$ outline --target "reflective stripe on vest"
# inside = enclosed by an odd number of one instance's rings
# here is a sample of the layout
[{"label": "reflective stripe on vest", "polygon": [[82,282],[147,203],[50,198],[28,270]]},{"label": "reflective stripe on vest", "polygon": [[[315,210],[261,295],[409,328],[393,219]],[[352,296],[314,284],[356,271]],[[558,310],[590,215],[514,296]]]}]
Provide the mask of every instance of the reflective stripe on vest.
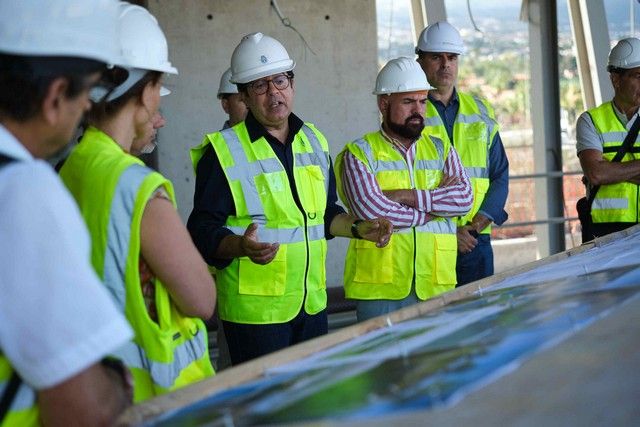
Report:
[{"label": "reflective stripe on vest", "polygon": [[[374,243],[362,240],[351,240],[347,253],[344,278],[346,297],[356,299],[385,299],[398,300],[408,296],[414,284],[416,295],[423,300],[453,288],[456,282],[455,271],[457,249],[456,222],[449,218],[436,218],[423,225],[409,228],[395,229],[389,244],[386,248],[377,248]],[[437,187],[443,176],[444,160],[449,154],[450,144],[434,136],[424,134],[416,143],[416,154],[413,166],[413,175],[401,154],[378,132],[374,132],[346,146],[336,159],[336,176],[343,200],[346,195],[342,188],[343,162],[344,153],[348,151],[367,167],[374,175],[381,190],[418,188],[423,191]]]},{"label": "reflective stripe on vest", "polygon": [[171,389],[182,372],[185,369],[195,360],[199,359],[205,355],[208,344],[206,334],[199,329],[192,338],[175,347],[173,354],[173,363],[163,363],[154,361],[147,356],[144,348],[131,341],[119,349],[115,354],[117,357],[121,358],[128,367],[137,368],[149,372],[154,383],[168,390]]},{"label": "reflective stripe on vest", "polygon": [[[490,148],[498,128],[494,115],[480,98],[458,92],[459,110],[454,122],[453,131],[454,144],[467,173],[470,178],[473,191],[474,201],[471,210],[465,215],[458,219],[458,225],[464,225],[471,221],[479,210],[489,186],[490,154]],[[428,102],[426,111],[425,124],[428,133],[437,135],[444,140],[449,141],[447,130],[437,110],[432,102]],[[483,144],[485,148],[477,149],[472,144]],[[490,234],[490,225],[481,232]],[[460,142],[455,139],[463,139],[464,145]],[[459,135],[465,134],[464,138]]]},{"label": "reflective stripe on vest", "polygon": [[119,307],[125,307],[126,299],[126,290],[124,265],[126,267],[130,243],[130,227],[122,225],[130,223],[134,213],[134,206],[132,202],[136,196],[137,190],[149,173],[149,169],[141,165],[134,164],[127,168],[121,175],[112,200],[107,233],[107,249],[104,262],[104,282],[116,299]]},{"label": "reflective stripe on vest", "polygon": [[627,209],[629,206],[629,201],[625,198],[596,198],[593,202],[592,209]]},{"label": "reflective stripe on vest", "polygon": [[[277,242],[283,244],[297,243],[305,241],[305,236],[304,229],[300,227],[294,228],[287,228],[275,229],[263,227],[257,230],[258,240],[265,242]],[[324,223],[307,227],[307,238],[310,240],[317,240],[325,238],[325,234]],[[247,227],[237,226],[226,226],[226,228],[230,229],[234,234],[243,235]]]},{"label": "reflective stripe on vest", "polygon": [[[639,186],[629,182],[621,182],[615,184],[601,185],[593,202],[592,209],[592,218],[594,223],[637,223],[639,219],[640,207]],[[608,102],[588,111],[596,131],[603,141],[603,158],[608,161],[612,161],[627,135],[628,131],[616,114],[612,103]],[[632,149],[627,151],[622,159],[622,163],[638,159],[637,151],[640,147],[640,134],[636,140]]]}]

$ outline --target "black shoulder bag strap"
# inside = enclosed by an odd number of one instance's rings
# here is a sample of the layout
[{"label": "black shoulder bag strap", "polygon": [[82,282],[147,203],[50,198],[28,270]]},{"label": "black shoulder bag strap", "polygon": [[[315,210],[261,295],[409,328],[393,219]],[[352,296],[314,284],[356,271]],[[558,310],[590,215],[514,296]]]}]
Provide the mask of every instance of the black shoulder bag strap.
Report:
[{"label": "black shoulder bag strap", "polygon": [[[635,120],[631,128],[627,134],[622,144],[611,161],[612,162],[620,162],[627,152],[629,152],[634,144],[640,129],[640,114]],[[591,210],[591,206],[600,187],[600,184],[595,186],[591,187],[589,194],[588,203],[589,211]]]},{"label": "black shoulder bag strap", "polygon": [[0,423],[1,425],[5,417],[8,412],[21,384],[21,378],[18,374],[14,369],[10,378],[0,401]]},{"label": "black shoulder bag strap", "polygon": [[6,164],[11,162],[15,160],[17,160],[12,157],[10,157],[4,154],[0,153],[0,168]]}]

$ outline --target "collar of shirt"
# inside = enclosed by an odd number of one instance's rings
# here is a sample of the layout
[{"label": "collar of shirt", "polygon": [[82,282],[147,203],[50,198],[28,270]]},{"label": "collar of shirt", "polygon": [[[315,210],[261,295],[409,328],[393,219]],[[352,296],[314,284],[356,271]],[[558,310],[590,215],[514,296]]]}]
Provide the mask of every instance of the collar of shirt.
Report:
[{"label": "collar of shirt", "polygon": [[[405,147],[403,143],[387,134],[381,124],[380,128],[380,132],[384,139],[385,139],[393,145],[401,154],[406,155],[406,154],[409,150],[409,148]],[[414,140],[410,146],[411,148],[414,144],[416,140]]]},{"label": "collar of shirt", "polygon": [[[269,141],[279,142],[276,138],[271,135],[261,123],[257,121],[253,114],[249,111],[245,120],[245,125],[251,141],[254,142],[263,137]],[[285,144],[291,144],[295,136],[300,130],[305,123],[293,113],[288,116],[289,132]]]},{"label": "collar of shirt", "polygon": [[428,96],[429,101],[431,101],[436,107],[440,106],[443,109],[449,108],[455,105],[456,107],[459,103],[459,98],[457,93],[457,89],[454,87],[453,91],[452,96],[448,105],[446,107],[442,101],[436,99],[433,95],[433,91],[429,91]]},{"label": "collar of shirt", "polygon": [[621,122],[626,128],[628,131],[631,127],[631,126],[635,120],[639,115],[640,111],[640,109],[630,118],[632,119],[628,119],[625,113],[621,112],[617,107],[613,101],[611,103],[613,107],[614,112],[618,118]]},{"label": "collar of shirt", "polygon": [[4,126],[0,124],[0,152],[4,154],[9,157],[12,157],[19,160],[30,160],[34,158],[27,149],[20,143],[16,137],[7,130]]}]

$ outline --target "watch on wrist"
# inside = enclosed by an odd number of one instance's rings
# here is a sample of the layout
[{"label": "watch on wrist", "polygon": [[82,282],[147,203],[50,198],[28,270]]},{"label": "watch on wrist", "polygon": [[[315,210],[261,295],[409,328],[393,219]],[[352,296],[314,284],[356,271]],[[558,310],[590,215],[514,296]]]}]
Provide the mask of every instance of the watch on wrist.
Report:
[{"label": "watch on wrist", "polygon": [[361,219],[356,219],[351,225],[351,233],[354,238],[358,239],[362,239],[362,237],[359,233],[357,227],[357,225],[365,221]]}]

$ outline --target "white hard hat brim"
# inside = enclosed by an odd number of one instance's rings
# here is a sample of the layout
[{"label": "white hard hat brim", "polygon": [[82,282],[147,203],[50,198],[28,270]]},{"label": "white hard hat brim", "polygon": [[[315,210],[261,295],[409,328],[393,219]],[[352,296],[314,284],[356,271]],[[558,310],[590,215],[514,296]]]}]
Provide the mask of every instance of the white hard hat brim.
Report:
[{"label": "white hard hat brim", "polygon": [[284,60],[271,64],[267,67],[257,67],[234,75],[230,78],[230,82],[236,84],[243,84],[252,82],[265,77],[293,70],[296,64],[294,60],[288,59],[290,60]]}]

